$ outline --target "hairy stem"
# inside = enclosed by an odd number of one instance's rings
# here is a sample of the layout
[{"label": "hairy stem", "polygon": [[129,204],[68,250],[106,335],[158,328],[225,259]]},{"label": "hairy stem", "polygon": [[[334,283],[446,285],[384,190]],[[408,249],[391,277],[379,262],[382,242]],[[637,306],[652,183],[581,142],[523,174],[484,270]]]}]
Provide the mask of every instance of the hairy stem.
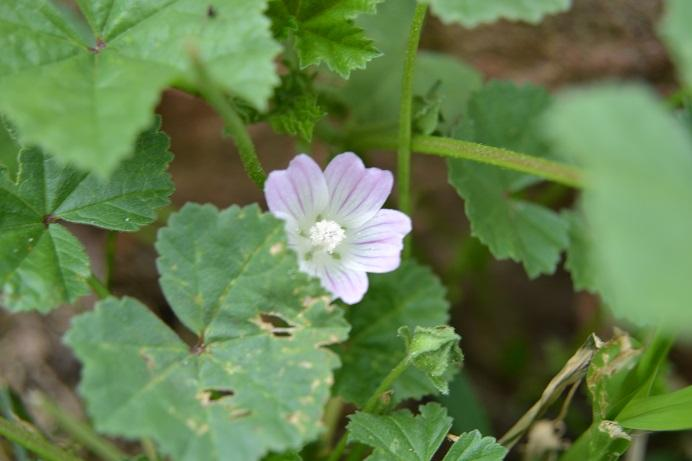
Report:
[{"label": "hairy stem", "polygon": [[[362,409],[363,412],[373,413],[377,406],[382,395],[389,390],[398,377],[410,366],[410,357],[406,356],[396,367],[392,369],[388,375],[383,380],[378,387],[370,397]],[[348,443],[347,433],[345,432],[341,437],[336,447],[328,459],[328,461],[338,461],[342,455]]]},{"label": "hairy stem", "polygon": [[[427,4],[419,3],[416,7],[410,30],[408,39],[401,86],[398,141],[397,172],[399,207],[406,215],[411,215],[410,167],[411,159],[412,117],[413,82],[417,52],[423,24],[427,10]],[[410,241],[407,236],[403,255],[407,257],[410,253]]]},{"label": "hairy stem", "polygon": [[0,435],[15,443],[20,445],[39,456],[45,461],[82,461],[81,459],[54,445],[37,432],[31,431],[17,424],[11,422],[4,418],[0,417]]},{"label": "hairy stem", "polygon": [[207,102],[214,108],[224,121],[226,129],[234,141],[244,168],[248,175],[261,190],[266,179],[266,174],[259,160],[252,140],[243,122],[231,103],[212,79],[203,63],[195,52],[191,52],[190,55],[197,74],[199,90]]},{"label": "hairy stem", "polygon": [[[466,141],[437,136],[427,136],[419,135],[412,138],[411,147],[413,151],[421,154],[468,160],[500,167],[540,177],[558,183],[575,188],[583,188],[582,172],[574,166],[504,149]],[[353,141],[354,146],[361,150],[374,149],[394,149],[397,145],[397,139],[390,135],[371,135]]]}]

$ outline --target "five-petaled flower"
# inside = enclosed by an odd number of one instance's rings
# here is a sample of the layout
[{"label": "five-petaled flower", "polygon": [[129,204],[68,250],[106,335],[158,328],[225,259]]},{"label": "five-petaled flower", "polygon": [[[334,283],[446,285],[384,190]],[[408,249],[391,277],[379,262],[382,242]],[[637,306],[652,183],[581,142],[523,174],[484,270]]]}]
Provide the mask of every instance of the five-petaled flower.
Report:
[{"label": "five-petaled flower", "polygon": [[393,179],[391,172],[375,168],[366,168],[361,160],[354,153],[344,153],[335,157],[323,172],[310,156],[303,154],[296,156],[285,170],[272,171],[265,183],[265,193],[269,209],[277,217],[284,220],[289,244],[297,253],[301,270],[320,279],[323,286],[336,297],[349,304],[360,302],[368,287],[367,272],[381,273],[395,270],[399,265],[404,236],[412,230],[410,218],[399,211],[381,208],[392,189]]}]

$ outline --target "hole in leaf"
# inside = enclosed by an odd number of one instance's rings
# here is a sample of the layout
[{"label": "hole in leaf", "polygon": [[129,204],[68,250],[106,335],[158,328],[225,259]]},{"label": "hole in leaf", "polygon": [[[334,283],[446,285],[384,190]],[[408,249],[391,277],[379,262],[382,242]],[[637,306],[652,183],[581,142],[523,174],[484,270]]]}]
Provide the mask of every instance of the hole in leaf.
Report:
[{"label": "hole in leaf", "polygon": [[213,5],[209,5],[207,11],[207,17],[211,19],[216,18],[217,14],[217,12],[214,6]]},{"label": "hole in leaf", "polygon": [[264,314],[260,314],[260,326],[265,330],[271,332],[274,337],[291,337],[292,335],[293,326],[285,320],[279,316],[274,314]]},{"label": "hole in leaf", "polygon": [[235,395],[234,391],[227,389],[208,389],[204,392],[207,394],[209,402],[215,402],[220,400],[224,398],[231,397]]}]

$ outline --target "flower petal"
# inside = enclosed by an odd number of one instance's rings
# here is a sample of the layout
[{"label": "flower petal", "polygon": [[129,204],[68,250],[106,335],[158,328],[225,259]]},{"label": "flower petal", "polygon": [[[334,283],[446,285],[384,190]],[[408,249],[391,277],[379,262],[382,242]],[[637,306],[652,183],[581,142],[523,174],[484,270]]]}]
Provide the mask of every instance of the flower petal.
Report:
[{"label": "flower petal", "polygon": [[334,219],[342,225],[352,228],[358,227],[372,218],[381,207],[392,190],[393,178],[391,172],[375,168],[366,168],[360,158],[351,152],[338,155],[329,163],[324,173],[330,197],[329,204],[326,212],[329,217]]},{"label": "flower petal", "polygon": [[368,281],[366,273],[363,271],[349,270],[340,265],[334,264],[326,265],[320,268],[319,276],[324,287],[333,294],[336,298],[340,298],[345,304],[354,304],[359,302],[367,291],[368,287]]},{"label": "flower petal", "polygon": [[282,219],[291,218],[302,227],[310,224],[318,214],[324,212],[329,199],[327,186],[324,175],[315,161],[307,155],[301,154],[293,159],[286,170],[279,170],[271,172],[265,184],[265,195],[269,209],[273,214]]},{"label": "flower petal", "polygon": [[345,242],[341,255],[344,266],[351,270],[359,270],[376,273],[381,273],[393,271],[400,265],[400,254],[403,247],[403,239],[411,230],[411,219],[403,213],[396,210],[382,209],[376,213],[374,217],[359,228],[352,231],[347,242]]}]

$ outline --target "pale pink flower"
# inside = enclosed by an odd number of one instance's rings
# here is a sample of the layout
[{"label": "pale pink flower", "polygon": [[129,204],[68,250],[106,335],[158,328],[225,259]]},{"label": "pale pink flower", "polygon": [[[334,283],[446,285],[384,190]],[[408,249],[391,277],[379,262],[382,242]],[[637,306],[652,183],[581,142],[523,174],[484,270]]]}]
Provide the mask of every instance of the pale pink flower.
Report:
[{"label": "pale pink flower", "polygon": [[391,172],[375,168],[366,168],[361,160],[354,153],[344,153],[335,157],[323,172],[312,158],[304,154],[296,156],[285,170],[272,171],[265,183],[265,194],[270,212],[284,221],[289,244],[297,253],[301,270],[320,279],[323,286],[337,298],[341,298],[346,304],[359,303],[368,288],[367,272],[382,273],[395,270],[399,266],[403,237],[411,231],[410,218],[399,211],[381,208],[392,189],[393,179]]}]

